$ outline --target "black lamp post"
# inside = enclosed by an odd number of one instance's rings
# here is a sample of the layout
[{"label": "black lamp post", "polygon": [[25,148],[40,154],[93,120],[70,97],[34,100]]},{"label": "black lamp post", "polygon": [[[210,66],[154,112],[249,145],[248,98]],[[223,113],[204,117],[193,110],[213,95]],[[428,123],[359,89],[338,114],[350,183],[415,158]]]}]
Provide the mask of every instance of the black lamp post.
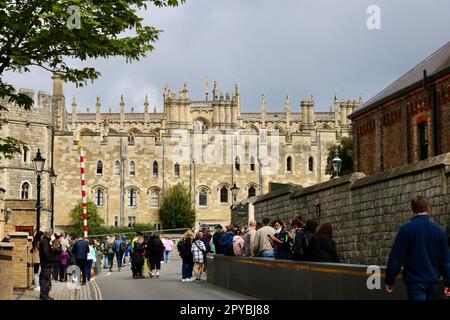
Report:
[{"label": "black lamp post", "polygon": [[56,182],[57,176],[52,167],[50,176],[51,188],[51,227],[54,231],[54,190]]},{"label": "black lamp post", "polygon": [[41,179],[41,174],[42,174],[45,162],[46,159],[42,157],[39,148],[35,158],[35,159],[32,160],[37,176],[37,200],[36,204],[37,220],[37,229],[35,230],[39,231],[40,229],[40,223],[41,203],[40,199]]},{"label": "black lamp post", "polygon": [[341,169],[342,161],[338,156],[338,155],[337,151],[336,154],[333,160],[332,161],[334,172],[336,177],[338,177]]},{"label": "black lamp post", "polygon": [[236,202],[237,196],[239,189],[240,188],[236,185],[235,181],[230,189],[232,193],[233,198],[233,202]]}]

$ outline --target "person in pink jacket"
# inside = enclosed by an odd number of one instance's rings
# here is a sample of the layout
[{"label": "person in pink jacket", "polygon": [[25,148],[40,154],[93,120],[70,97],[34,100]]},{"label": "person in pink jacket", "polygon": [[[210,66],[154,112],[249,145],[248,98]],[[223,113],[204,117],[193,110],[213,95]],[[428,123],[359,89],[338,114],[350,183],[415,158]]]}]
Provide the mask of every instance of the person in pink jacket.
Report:
[{"label": "person in pink jacket", "polygon": [[233,239],[233,251],[235,256],[244,256],[245,254],[245,250],[244,245],[245,247],[245,241],[243,237],[243,233],[241,229],[236,230],[236,234]]},{"label": "person in pink jacket", "polygon": [[162,240],[165,249],[164,254],[164,261],[165,263],[169,263],[171,259],[172,253],[173,248],[174,244],[170,237],[168,238],[163,237]]}]

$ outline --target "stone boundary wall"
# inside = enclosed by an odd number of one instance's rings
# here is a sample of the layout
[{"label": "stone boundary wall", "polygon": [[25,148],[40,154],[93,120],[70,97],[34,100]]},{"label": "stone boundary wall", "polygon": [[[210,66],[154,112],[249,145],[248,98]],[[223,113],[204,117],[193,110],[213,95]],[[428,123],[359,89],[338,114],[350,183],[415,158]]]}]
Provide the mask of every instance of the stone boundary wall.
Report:
[{"label": "stone boundary wall", "polygon": [[14,245],[11,243],[0,243],[0,300],[11,300],[13,297],[13,283],[14,285],[13,276],[13,257]]},{"label": "stone boundary wall", "polygon": [[334,230],[333,234],[340,255],[344,263],[385,265],[396,234],[400,226],[411,219],[410,201],[416,195],[420,194],[426,196],[430,202],[430,219],[445,229],[450,223],[450,152],[424,161],[395,168],[376,175],[366,176],[361,173],[355,173],[306,188],[291,188],[288,193],[281,192],[263,195],[254,202],[256,220],[261,221],[263,217],[282,218],[288,225],[295,215],[301,213],[305,221],[313,218],[320,223],[330,222]]}]

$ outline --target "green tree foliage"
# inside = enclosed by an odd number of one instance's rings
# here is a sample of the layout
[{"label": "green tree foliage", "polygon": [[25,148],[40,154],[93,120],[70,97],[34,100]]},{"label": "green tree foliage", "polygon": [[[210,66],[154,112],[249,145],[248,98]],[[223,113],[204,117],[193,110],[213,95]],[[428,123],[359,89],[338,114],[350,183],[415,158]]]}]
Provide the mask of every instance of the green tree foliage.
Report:
[{"label": "green tree foliage", "polygon": [[332,159],[336,156],[336,151],[342,162],[340,176],[352,173],[353,169],[353,159],[352,161],[353,153],[353,141],[351,137],[346,137],[342,138],[340,143],[335,145],[331,145],[328,149],[328,153],[326,170],[326,174],[330,174],[333,178],[335,176],[333,167],[332,163]]},{"label": "green tree foliage", "polygon": [[164,229],[179,228],[193,228],[195,221],[195,210],[193,209],[190,190],[184,185],[180,183],[170,187],[163,193],[160,206],[159,213],[160,220]]},{"label": "green tree foliage", "polygon": [[[16,92],[12,86],[4,81],[4,72],[29,72],[32,66],[42,68],[51,72],[60,73],[65,80],[73,83],[77,86],[82,86],[102,75],[92,67],[74,67],[73,60],[87,61],[98,58],[124,57],[128,63],[146,56],[146,52],[154,50],[153,44],[157,41],[162,30],[143,24],[143,18],[138,15],[139,10],[144,10],[151,6],[158,8],[165,7],[174,7],[185,2],[185,0],[31,0],[0,0],[0,99],[8,100],[27,110],[31,108],[33,101],[27,95]],[[21,142],[9,137],[0,139],[0,153],[7,157],[19,151]],[[7,112],[6,106],[0,103],[0,112]]]},{"label": "green tree foliage", "polygon": [[[87,214],[87,218],[88,228],[93,228],[101,226],[104,222],[103,218],[99,215],[97,207],[94,202],[88,200],[86,210]],[[71,217],[73,222],[73,226],[82,230],[83,230],[84,223],[83,216],[82,201],[79,201],[76,205],[71,211]]]}]

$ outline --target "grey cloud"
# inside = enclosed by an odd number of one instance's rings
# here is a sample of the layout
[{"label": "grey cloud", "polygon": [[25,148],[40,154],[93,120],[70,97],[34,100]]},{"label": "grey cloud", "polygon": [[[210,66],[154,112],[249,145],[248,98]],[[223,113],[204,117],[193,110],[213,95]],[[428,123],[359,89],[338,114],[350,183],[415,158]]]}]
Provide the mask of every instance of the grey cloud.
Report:
[{"label": "grey cloud", "polygon": [[[327,111],[336,92],[340,98],[357,98],[360,93],[368,99],[448,41],[450,2],[443,0],[415,1],[407,0],[286,0],[282,1],[264,0],[190,0],[180,8],[152,9],[142,13],[147,23],[164,30],[156,45],[156,50],[137,63],[126,64],[123,59],[98,60],[91,63],[104,75],[100,79],[86,87],[77,89],[68,84],[66,94],[70,105],[70,97],[75,94],[81,111],[88,106],[94,111],[95,96],[101,95],[103,111],[118,110],[120,94],[124,93],[127,111],[133,106],[136,111],[142,110],[144,96],[148,93],[151,105],[162,111],[162,95],[164,84],[168,84],[173,91],[180,91],[184,81],[188,80],[191,99],[200,99],[204,98],[203,75],[208,74],[210,81],[217,80],[221,91],[233,91],[236,81],[241,85],[242,105],[244,111],[260,111],[261,93],[266,93],[268,111],[283,110],[283,101],[288,92],[291,97],[293,110],[300,111],[299,101],[313,93],[318,110]],[[46,72],[33,70],[32,74],[18,75],[8,75],[7,80],[19,87],[30,87],[39,90],[51,90],[50,75]],[[380,5],[382,12],[382,30],[370,32],[366,27],[367,7],[373,4]]]}]

